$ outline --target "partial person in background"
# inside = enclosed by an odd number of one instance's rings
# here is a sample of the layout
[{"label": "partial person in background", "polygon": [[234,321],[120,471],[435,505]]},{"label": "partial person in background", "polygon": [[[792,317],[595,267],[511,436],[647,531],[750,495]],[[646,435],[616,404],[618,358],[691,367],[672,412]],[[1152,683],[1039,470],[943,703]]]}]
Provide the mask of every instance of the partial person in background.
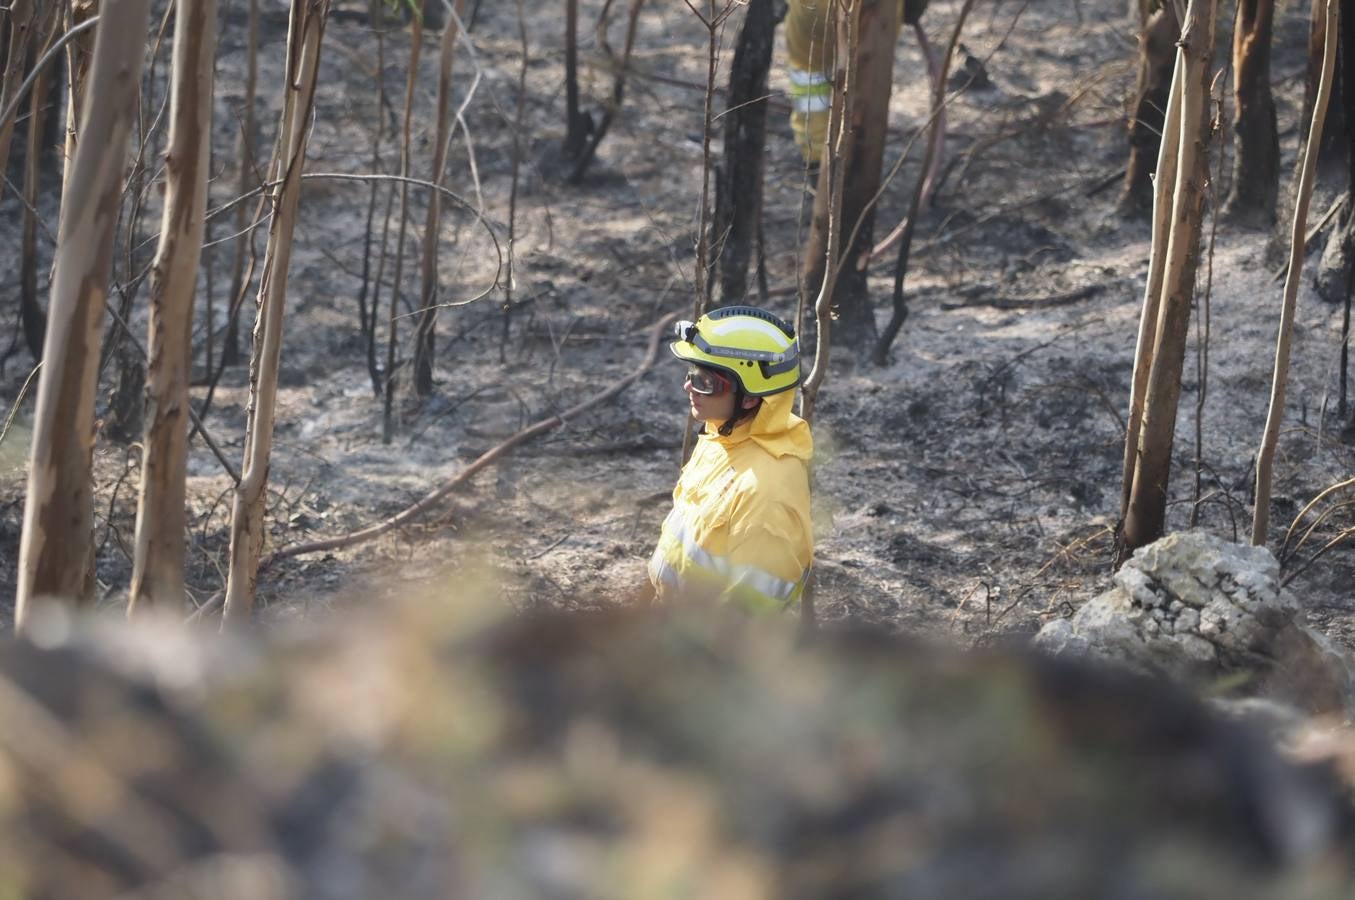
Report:
[{"label": "partial person in background", "polygon": [[791,411],[800,378],[799,347],[792,328],[774,315],[750,306],[721,308],[693,322],[677,323],[678,340],[669,345],[674,355],[689,364],[685,385],[693,417],[704,425],[692,456],[684,467],[674,493],[674,508],[663,523],[660,540],[649,564],[649,574],[661,602],[685,596],[715,598],[752,611],[796,608],[811,566],[813,549],[807,464],[813,452],[809,425]]},{"label": "partial person in background", "polygon": [[[785,26],[786,43],[789,61],[788,71],[792,104],[791,123],[796,142],[807,164],[815,166],[819,164],[826,136],[832,99],[832,81],[834,73],[834,37],[829,12],[834,0],[790,0]],[[926,8],[928,0],[899,0],[899,23],[910,25],[917,23]]]}]

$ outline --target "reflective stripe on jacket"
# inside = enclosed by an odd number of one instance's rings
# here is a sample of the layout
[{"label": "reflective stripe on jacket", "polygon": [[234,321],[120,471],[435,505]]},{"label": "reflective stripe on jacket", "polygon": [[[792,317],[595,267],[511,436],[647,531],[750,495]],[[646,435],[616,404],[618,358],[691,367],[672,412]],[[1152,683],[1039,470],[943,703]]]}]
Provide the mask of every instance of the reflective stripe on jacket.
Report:
[{"label": "reflective stripe on jacket", "polygon": [[735,427],[729,436],[703,432],[674,490],[674,507],[663,523],[660,539],[649,565],[649,576],[662,600],[685,594],[713,596],[751,610],[781,610],[797,605],[812,561],[812,533],[807,463],[813,452],[809,426],[791,411],[795,391],[787,391],[764,398],[754,418]]}]

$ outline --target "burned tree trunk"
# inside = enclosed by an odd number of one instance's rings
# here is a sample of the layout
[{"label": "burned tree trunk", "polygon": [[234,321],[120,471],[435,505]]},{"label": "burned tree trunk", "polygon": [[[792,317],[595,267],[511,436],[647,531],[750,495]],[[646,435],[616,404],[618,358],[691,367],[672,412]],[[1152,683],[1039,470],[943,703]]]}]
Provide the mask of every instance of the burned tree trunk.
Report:
[{"label": "burned tree trunk", "polygon": [[610,7],[610,3],[606,4],[598,25],[598,43],[612,61],[615,71],[612,93],[599,120],[594,125],[590,117],[590,134],[581,151],[572,162],[572,167],[566,176],[566,181],[571,184],[579,184],[589,168],[599,146],[609,130],[614,119],[620,113],[624,99],[626,78],[635,42],[638,22],[645,0],[631,0],[623,49],[618,60],[607,42],[608,18],[606,12]]},{"label": "burned tree trunk", "polygon": [[[33,0],[13,0],[9,7],[8,18],[8,40],[0,48],[5,55],[0,84],[0,111],[9,109],[18,94],[18,87],[26,76],[25,67],[36,21]],[[0,177],[6,173],[16,115],[12,114],[0,120]],[[41,92],[35,91],[35,96],[40,96]]]},{"label": "burned tree trunk", "polygon": [[[942,61],[934,76],[926,149],[913,189],[908,209],[899,236],[899,248],[895,265],[891,303],[892,313],[872,352],[872,360],[877,367],[887,365],[890,346],[907,319],[908,311],[904,293],[904,282],[909,269],[912,242],[917,222],[932,184],[935,166],[944,138],[944,108],[949,69],[964,25],[974,5],[975,0],[963,0]],[[920,27],[915,26],[925,54],[927,52],[923,33]]]},{"label": "burned tree trunk", "polygon": [[1267,227],[1274,221],[1279,175],[1279,147],[1275,105],[1270,84],[1270,66],[1274,0],[1239,0],[1233,47],[1235,114],[1235,153],[1231,191],[1224,208],[1225,215],[1237,222],[1256,227]]},{"label": "burned tree trunk", "polygon": [[152,270],[142,477],[138,499],[134,559],[128,606],[129,615],[157,605],[171,610],[182,605],[184,595],[185,493],[192,319],[207,197],[217,0],[177,0],[174,42],[169,142],[166,154],[166,192],[160,240]]},{"label": "burned tree trunk", "polygon": [[444,26],[440,42],[437,112],[434,153],[430,182],[434,187],[429,196],[422,246],[421,267],[421,296],[420,315],[415,333],[413,360],[414,377],[413,382],[416,395],[422,399],[433,392],[434,335],[439,289],[437,255],[440,233],[442,195],[437,189],[442,183],[451,131],[451,86],[455,44],[458,33],[458,22],[464,6],[464,0],[455,0],[458,20]]},{"label": "burned tree trunk", "polygon": [[[68,91],[63,186],[69,181],[69,174],[79,140],[79,123],[77,119],[82,113],[87,77],[91,64],[96,37],[85,31],[80,37],[68,43],[66,47],[67,67],[67,87]],[[63,30],[69,31],[101,13],[98,0],[70,0],[69,4],[63,4]]]},{"label": "burned tree trunk", "polygon": [[262,548],[266,490],[271,451],[286,292],[294,229],[299,205],[301,182],[323,33],[329,9],[329,0],[293,0],[289,25],[287,77],[283,82],[284,100],[270,181],[277,181],[270,198],[274,210],[262,274],[251,364],[250,393],[241,479],[236,488],[232,508],[228,579],[225,596],[224,621],[226,625],[243,625],[252,616],[259,557]]},{"label": "burned tree trunk", "polygon": [[[866,287],[866,270],[852,261],[871,252],[875,211],[874,199],[881,182],[884,144],[893,71],[894,48],[899,22],[898,4],[892,0],[862,0],[850,9],[858,18],[859,47],[853,57],[839,44],[834,81],[853,93],[850,116],[842,125],[844,172],[841,203],[842,240],[835,259],[839,278],[832,293],[838,317],[833,329],[834,343],[869,351],[877,340],[877,329]],[[809,294],[817,293],[829,269],[827,253],[831,182],[827,167],[821,166],[809,237],[806,242],[803,266],[803,289]]]},{"label": "burned tree trunk", "polygon": [[[1318,163],[1324,173],[1331,166],[1343,160],[1349,148],[1345,124],[1345,106],[1344,95],[1348,89],[1338,76],[1329,87],[1330,93],[1319,149]],[[1328,21],[1323,4],[1321,0],[1312,4],[1303,102],[1299,123],[1310,123],[1317,102],[1320,86]],[[1344,70],[1342,58],[1345,52],[1338,34],[1337,53],[1338,72]],[[1302,152],[1295,163],[1294,185],[1297,185],[1302,164]],[[1344,19],[1351,19],[1355,16],[1345,16]]]},{"label": "burned tree trunk", "polygon": [[731,64],[724,136],[724,160],[717,177],[711,240],[720,288],[719,306],[742,302],[747,291],[747,274],[762,208],[768,74],[771,63],[776,25],[786,14],[785,0],[750,0]]},{"label": "burned tree trunk", "polygon": [[140,80],[149,0],[105,0],[91,64],[93,86],[80,118],[83,140],[69,166],[59,226],[57,255],[34,424],[17,578],[16,629],[24,630],[38,602],[86,604],[94,599],[92,465],[95,393],[101,331],[132,111]]},{"label": "burned tree trunk", "polygon": [[[851,121],[856,98],[845,80],[833,83],[821,170],[827,173],[828,197],[825,226],[826,237],[825,258],[839,260],[843,229],[842,212],[847,144],[843,134],[847,122]],[[831,354],[833,326],[833,293],[838,265],[825,265],[828,275],[822,279],[812,309],[815,322],[815,347],[812,367],[801,383],[800,414],[807,422],[812,422],[819,392],[826,381]],[[853,58],[859,45],[859,17],[851,14],[835,28],[835,44],[843,58]],[[803,295],[794,323],[803,336],[804,302]],[[813,616],[811,593],[810,607],[805,611],[805,628],[811,627]]]},{"label": "burned tree trunk", "polygon": [[422,43],[422,19],[414,16],[410,23],[410,46],[403,108],[399,173],[401,177],[397,236],[394,269],[387,319],[387,351],[384,371],[383,418],[382,440],[385,445],[391,443],[394,429],[394,397],[396,389],[395,375],[397,362],[396,353],[402,281],[408,223],[409,182],[411,158],[413,109],[418,80],[418,68]]},{"label": "burned tree trunk", "polygon": [[1163,125],[1163,111],[1167,106],[1169,89],[1176,61],[1175,44],[1180,33],[1180,26],[1171,3],[1167,2],[1150,16],[1139,37],[1138,74],[1128,122],[1129,156],[1119,206],[1122,213],[1135,215],[1147,212],[1152,207],[1153,193],[1151,167],[1157,159]]},{"label": "burned tree trunk", "polygon": [[1322,7],[1324,19],[1324,42],[1317,90],[1310,119],[1306,150],[1300,162],[1300,176],[1295,191],[1295,205],[1290,234],[1290,253],[1278,331],[1268,412],[1256,460],[1255,502],[1251,543],[1256,546],[1265,546],[1268,534],[1272,468],[1285,404],[1291,338],[1302,266],[1307,211],[1312,192],[1328,106],[1332,98],[1337,52],[1337,0],[1314,0],[1314,10]]},{"label": "burned tree trunk", "polygon": [[44,163],[55,157],[55,146],[45,146],[46,123],[56,117],[48,108],[51,98],[50,84],[54,81],[55,70],[49,69],[39,74],[33,86],[29,105],[23,190],[24,203],[20,261],[20,322],[26,345],[35,360],[41,360],[47,319],[39,301],[38,282],[39,261],[37,236],[38,228],[37,204]]},{"label": "burned tree trunk", "polygon": [[[257,52],[259,40],[259,0],[247,0],[246,71],[236,155],[237,175],[236,191],[242,197],[253,188],[257,180],[255,169],[255,144],[257,129],[255,113],[255,96],[257,81]],[[226,327],[222,350],[222,366],[234,366],[240,363],[239,336],[239,317],[249,285],[246,276],[246,256],[250,254],[254,245],[254,229],[247,229],[246,204],[237,204],[234,218],[236,234]]]},{"label": "burned tree trunk", "polygon": [[[1355,197],[1355,152],[1346,156],[1347,167],[1345,171],[1346,190],[1336,224],[1327,239],[1315,279],[1315,289],[1319,297],[1330,303],[1349,303],[1352,279],[1355,274],[1355,218],[1352,214],[1352,201]],[[1345,142],[1350,147],[1350,130],[1355,127],[1355,90],[1347,90],[1338,97],[1335,92],[1337,84],[1355,85],[1355,57],[1347,49],[1355,45],[1355,15],[1339,16],[1339,30],[1337,48],[1337,63],[1341,71],[1332,87],[1333,93],[1328,107],[1327,127],[1346,129]],[[1344,106],[1340,116],[1333,112],[1329,105],[1339,102]]]},{"label": "burned tree trunk", "polygon": [[[1124,505],[1117,539],[1119,562],[1135,549],[1156,540],[1164,531],[1172,451],[1203,214],[1204,189],[1208,171],[1206,149],[1208,117],[1205,110],[1218,0],[1190,0],[1177,51],[1177,61],[1168,103],[1180,105],[1174,183],[1169,183],[1165,172],[1159,175],[1155,205],[1171,204],[1170,232],[1163,243],[1155,234],[1154,253],[1165,243],[1164,259],[1150,265],[1149,289],[1155,284],[1153,272],[1160,264],[1161,288],[1156,298],[1147,293],[1133,382],[1144,385],[1140,425],[1127,432]],[[1176,113],[1169,108],[1168,119]]]},{"label": "burned tree trunk", "polygon": [[565,158],[572,161],[578,159],[586,146],[592,130],[591,117],[581,111],[578,85],[577,44],[578,0],[565,0],[565,37],[566,135],[562,149]]}]

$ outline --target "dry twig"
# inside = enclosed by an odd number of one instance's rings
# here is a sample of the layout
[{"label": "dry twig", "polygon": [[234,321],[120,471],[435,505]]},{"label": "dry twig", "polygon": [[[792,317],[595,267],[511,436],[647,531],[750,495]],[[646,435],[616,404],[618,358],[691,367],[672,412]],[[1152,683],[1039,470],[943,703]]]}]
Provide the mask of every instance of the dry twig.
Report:
[{"label": "dry twig", "polygon": [[672,313],[664,316],[651,326],[649,344],[645,358],[631,374],[617,381],[606,390],[559,414],[545,418],[526,428],[484,453],[454,476],[444,482],[421,499],[395,515],[373,525],[342,536],[284,547],[264,558],[259,565],[260,570],[281,559],[352,546],[367,541],[413,520],[482,470],[490,466],[519,446],[539,436],[564,425],[573,418],[617,396],[647,372],[657,360],[662,335],[669,324],[677,317],[678,313]]}]

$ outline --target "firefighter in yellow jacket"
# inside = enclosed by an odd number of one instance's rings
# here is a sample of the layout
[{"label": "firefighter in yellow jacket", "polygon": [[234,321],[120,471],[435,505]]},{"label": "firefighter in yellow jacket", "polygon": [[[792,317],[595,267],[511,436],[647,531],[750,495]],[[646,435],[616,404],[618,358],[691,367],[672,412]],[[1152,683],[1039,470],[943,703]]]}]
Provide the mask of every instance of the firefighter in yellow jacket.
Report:
[{"label": "firefighter in yellow jacket", "polygon": [[[808,163],[815,164],[819,162],[826,137],[832,97],[832,80],[834,72],[834,37],[830,27],[829,9],[836,5],[836,0],[790,0],[785,25],[792,110],[791,122],[796,142]],[[927,6],[928,0],[899,0],[899,18],[896,23],[915,25]]]},{"label": "firefighter in yellow jacket", "polygon": [[661,537],[649,565],[649,575],[662,601],[682,596],[715,597],[752,611],[789,609],[797,605],[812,562],[812,536],[807,465],[813,451],[809,425],[791,411],[800,372],[798,343],[791,328],[771,313],[752,307],[727,307],[677,326],[678,340],[670,345],[674,355],[690,364],[684,385],[694,417],[704,425],[694,452],[682,472],[674,493],[674,507],[662,525]]}]

